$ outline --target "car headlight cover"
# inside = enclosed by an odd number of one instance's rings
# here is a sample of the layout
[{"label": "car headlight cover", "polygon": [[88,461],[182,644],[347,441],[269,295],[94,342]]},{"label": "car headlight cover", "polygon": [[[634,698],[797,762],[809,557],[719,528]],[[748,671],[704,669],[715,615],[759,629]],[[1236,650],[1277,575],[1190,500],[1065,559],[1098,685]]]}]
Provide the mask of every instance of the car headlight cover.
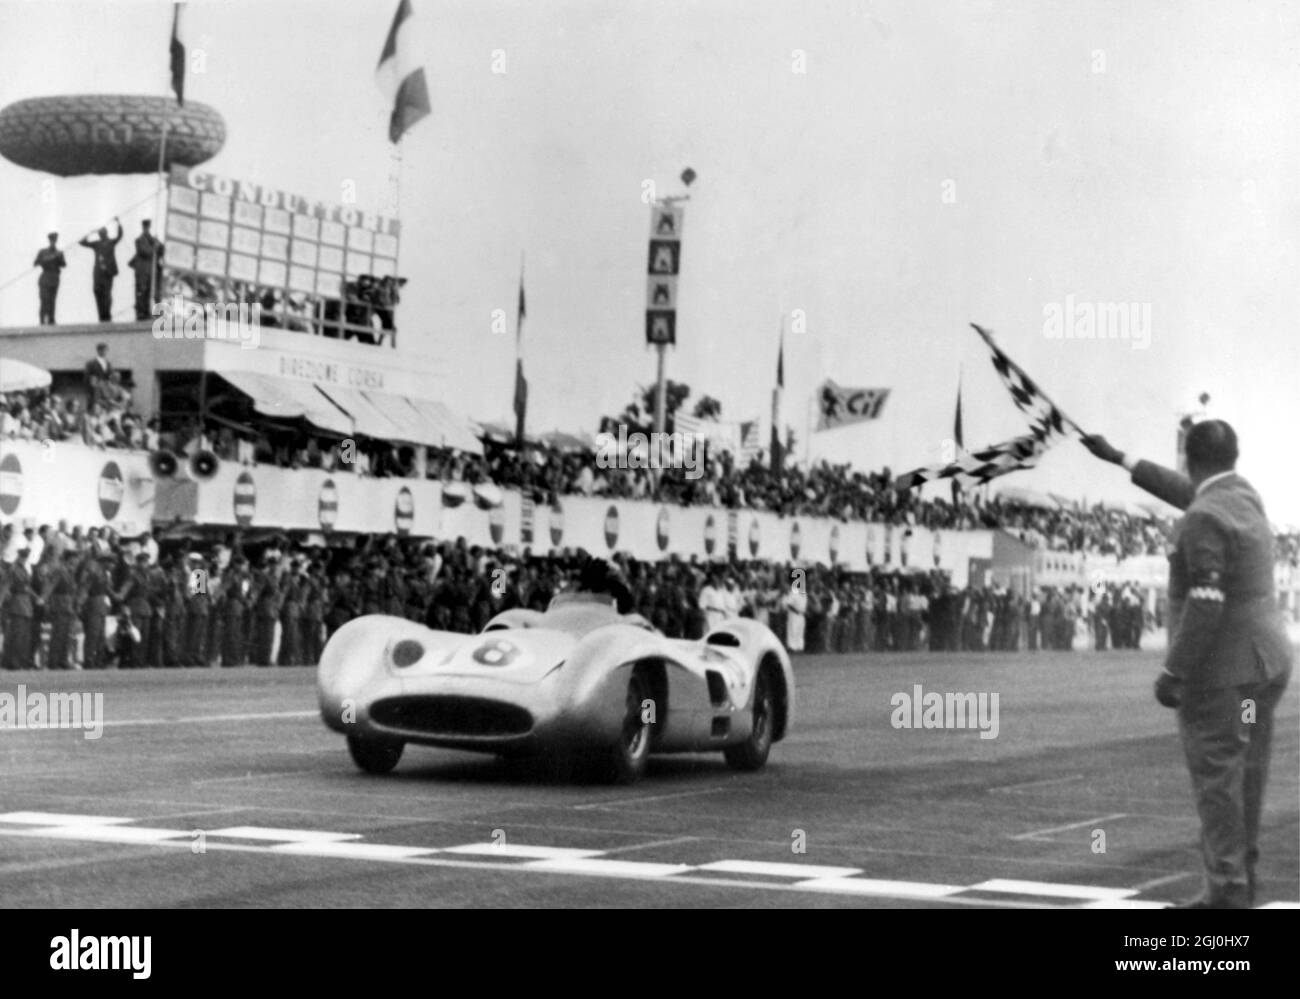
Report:
[{"label": "car headlight cover", "polygon": [[399,641],[392,647],[391,658],[394,665],[399,668],[405,668],[417,662],[424,654],[424,646],[418,641],[411,639],[404,639]]}]

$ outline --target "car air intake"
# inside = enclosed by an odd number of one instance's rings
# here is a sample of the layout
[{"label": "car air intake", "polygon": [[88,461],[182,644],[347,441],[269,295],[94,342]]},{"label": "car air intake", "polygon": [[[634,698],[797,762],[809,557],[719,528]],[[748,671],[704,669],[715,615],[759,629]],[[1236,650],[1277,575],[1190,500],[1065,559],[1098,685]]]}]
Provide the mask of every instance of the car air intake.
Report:
[{"label": "car air intake", "polygon": [[725,680],[721,674],[714,670],[706,670],[706,682],[710,700],[712,704],[717,705],[725,704],[729,698]]},{"label": "car air intake", "polygon": [[371,707],[370,716],[375,723],[390,728],[430,735],[478,737],[496,737],[527,734],[533,726],[533,719],[529,711],[515,705],[483,698],[446,695],[424,695],[395,697],[379,700]]}]

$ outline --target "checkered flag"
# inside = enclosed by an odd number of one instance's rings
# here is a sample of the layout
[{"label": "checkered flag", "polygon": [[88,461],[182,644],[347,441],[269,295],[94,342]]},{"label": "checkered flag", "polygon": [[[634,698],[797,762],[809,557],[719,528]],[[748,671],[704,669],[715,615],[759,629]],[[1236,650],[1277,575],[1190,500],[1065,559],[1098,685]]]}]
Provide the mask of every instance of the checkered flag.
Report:
[{"label": "checkered flag", "polygon": [[1035,467],[1050,445],[1047,433],[1037,430],[1027,434],[977,451],[964,453],[956,461],[917,469],[899,476],[894,483],[897,491],[905,491],[931,481],[953,478],[965,489],[981,485],[995,478],[1013,471]]},{"label": "checkered flag", "polygon": [[1078,427],[1066,418],[1023,369],[1008,357],[994,342],[990,333],[976,324],[971,324],[990,349],[994,368],[1011,395],[1016,406],[1029,417],[1031,427],[1049,439],[1066,434],[1067,428],[1079,436],[1083,436]]},{"label": "checkered flag", "polygon": [[899,476],[894,487],[901,492],[937,479],[953,479],[965,488],[982,484],[1007,473],[1036,466],[1043,454],[1058,440],[1068,434],[1084,436],[1083,431],[1063,414],[1028,375],[995,344],[990,333],[977,325],[971,324],[991,350],[994,366],[1017,407],[1030,418],[1029,433],[977,451],[964,453],[949,463],[920,468]]}]

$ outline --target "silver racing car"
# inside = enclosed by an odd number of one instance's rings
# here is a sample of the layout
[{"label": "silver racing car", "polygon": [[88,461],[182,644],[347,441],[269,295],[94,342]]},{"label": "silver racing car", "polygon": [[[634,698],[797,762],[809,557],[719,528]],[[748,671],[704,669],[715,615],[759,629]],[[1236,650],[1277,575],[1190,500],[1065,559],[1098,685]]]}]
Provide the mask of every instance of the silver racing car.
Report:
[{"label": "silver racing car", "polygon": [[592,593],[558,594],[545,612],[517,608],[495,616],[478,635],[437,631],[402,618],[372,614],[347,623],[330,638],[318,668],[320,714],[328,727],[346,735],[351,756],[363,771],[380,774],[394,769],[407,743],[506,754],[545,754],[595,765],[604,778],[629,784],[643,776],[650,754],[721,751],[731,767],[752,771],[765,765],[772,744],[788,734],[794,715],[795,685],[789,657],[776,636],[762,624],[746,618],[727,620],[697,641],[666,638],[639,614],[620,614],[610,596]]}]

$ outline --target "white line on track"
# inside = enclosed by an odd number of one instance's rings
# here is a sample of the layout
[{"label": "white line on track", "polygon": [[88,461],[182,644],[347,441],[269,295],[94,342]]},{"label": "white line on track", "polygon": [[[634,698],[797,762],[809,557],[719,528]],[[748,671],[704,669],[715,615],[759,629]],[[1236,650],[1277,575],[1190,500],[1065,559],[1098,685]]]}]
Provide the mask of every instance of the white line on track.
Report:
[{"label": "white line on track", "polygon": [[[506,865],[501,863],[428,857],[370,854],[364,861],[428,867],[439,867],[552,876],[567,876],[616,878],[656,884],[689,885],[730,889],[743,888],[753,890],[787,892],[798,894],[825,894],[827,889],[814,882],[800,884],[737,880],[678,873],[669,877],[643,875],[634,878],[609,867],[557,869],[537,865],[553,863],[548,861]],[[1028,902],[944,897],[935,900],[944,904],[974,907],[1060,909],[1060,905]],[[207,841],[206,852],[228,852],[292,856],[296,854],[263,846]],[[191,842],[187,839],[159,841],[147,845],[151,847],[191,850]],[[0,829],[0,836],[33,836],[33,831]],[[914,900],[921,896],[914,894],[892,896],[873,892],[876,897]]]},{"label": "white line on track", "polygon": [[445,848],[441,848],[438,852],[462,855],[494,856],[506,858],[537,860],[553,860],[578,859],[600,855],[605,851],[557,847],[535,846],[502,842],[468,844]]},{"label": "white line on track", "polygon": [[364,860],[400,860],[429,855],[440,852],[436,849],[411,847],[395,845],[346,842],[297,842],[269,847],[273,853],[341,859]]},{"label": "white line on track", "polygon": [[532,870],[541,870],[561,873],[594,875],[633,878],[667,878],[693,870],[693,866],[684,864],[658,863],[603,859],[598,857],[556,857],[550,859],[530,861],[518,866]]},{"label": "white line on track", "polygon": [[736,860],[724,860],[700,865],[699,870],[722,873],[763,875],[781,877],[790,877],[809,881],[818,879],[841,878],[863,873],[859,867],[836,867],[790,863],[782,863]]},{"label": "white line on track", "polygon": [[94,824],[81,825],[63,825],[38,830],[41,836],[46,838],[82,841],[134,844],[152,844],[180,838],[191,839],[190,832],[179,830],[147,827]]},{"label": "white line on track", "polygon": [[315,772],[306,770],[300,769],[292,771],[266,772],[250,772],[243,775],[190,781],[190,785],[195,787],[223,783],[240,782],[289,776],[296,776],[303,777],[310,776]]},{"label": "white line on track", "polygon": [[650,848],[684,844],[694,842],[699,842],[702,838],[694,836],[683,836],[674,838],[634,844],[603,850],[604,855],[610,855],[622,853],[633,852]]},{"label": "white line on track", "polygon": [[1084,909],[1162,909],[1170,907],[1170,903],[1150,900],[1137,900],[1124,898],[1126,899],[1102,899],[1086,903],[1078,907]]},{"label": "white line on track", "polygon": [[76,824],[81,826],[98,825],[120,825],[137,821],[136,819],[115,817],[29,811],[0,812],[0,821],[24,825],[45,826],[55,825],[59,826]]},{"label": "white line on track", "polygon": [[1134,890],[1141,891],[1197,876],[1189,872],[1184,872],[1160,877],[1145,881],[1133,886]]},{"label": "white line on track", "polygon": [[204,831],[207,837],[218,837],[300,843],[322,843],[361,839],[361,834],[295,829],[258,827],[254,826],[239,826]]},{"label": "white line on track", "polygon": [[1008,837],[1013,840],[1027,840],[1038,839],[1054,833],[1067,831],[1103,822],[1116,820],[1128,817],[1129,813],[1116,813],[1044,829],[1034,830]]},{"label": "white line on track", "polygon": [[1106,888],[1069,884],[1060,884],[1008,879],[993,879],[969,886],[967,890],[1077,899],[1102,900],[1113,900],[1127,898],[1137,893],[1134,889]]},{"label": "white line on track", "polygon": [[207,724],[212,723],[319,718],[319,711],[289,711],[279,712],[253,713],[133,719],[107,720],[103,722],[104,727],[168,726],[190,724]]},{"label": "white line on track", "polygon": [[945,899],[967,889],[960,886],[917,883],[887,880],[845,877],[815,878],[796,883],[795,887],[827,892],[895,898],[926,899]]},{"label": "white line on track", "polygon": [[1006,793],[1022,789],[1045,787],[1084,779],[1084,775],[1078,774],[1065,777],[1047,779],[1016,783],[1007,785],[995,786],[987,789],[991,792]]},{"label": "white line on track", "polygon": [[[636,837],[645,835],[647,830],[533,821],[512,821],[508,827],[515,830],[543,830],[548,833],[561,832],[583,835]],[[311,817],[304,821],[330,821],[341,816],[351,820],[356,818],[356,809],[298,808],[274,804],[230,804],[231,811]],[[367,819],[382,824],[448,826],[459,829],[476,824],[472,814],[451,819],[428,815],[366,811]],[[949,850],[921,850],[870,846],[856,842],[852,848],[853,853],[887,857],[957,860],[967,855]],[[776,842],[771,838],[736,836],[706,836],[683,837],[704,843],[719,843],[729,848],[747,845],[769,850]],[[172,809],[185,808],[178,816],[206,811],[212,802],[193,802],[184,800],[131,798],[131,804],[162,806]],[[987,853],[980,856],[985,862],[1013,865],[1023,864],[1025,857],[1014,854]],[[1059,867],[1075,871],[1078,866],[1077,860],[1066,858],[1057,859],[1044,857],[1034,860],[1037,865],[1048,868]],[[59,802],[90,802],[92,808],[104,802],[104,795],[63,794],[58,797]],[[633,851],[658,844],[634,843],[603,852],[609,854]],[[879,827],[887,832],[902,833],[927,831],[901,827]],[[155,821],[157,816],[140,816],[126,821]],[[854,825],[854,831],[873,830],[878,827]],[[572,806],[556,805],[556,810],[570,811]],[[1130,818],[1144,817],[1136,813],[1127,813]],[[843,854],[849,848],[841,847],[835,850]],[[1112,865],[1097,865],[1112,871]]]},{"label": "white line on track", "polygon": [[593,802],[571,806],[576,810],[600,810],[614,808],[624,805],[637,804],[712,794],[722,791],[732,789],[725,785],[708,788],[653,796],[637,797]]}]

